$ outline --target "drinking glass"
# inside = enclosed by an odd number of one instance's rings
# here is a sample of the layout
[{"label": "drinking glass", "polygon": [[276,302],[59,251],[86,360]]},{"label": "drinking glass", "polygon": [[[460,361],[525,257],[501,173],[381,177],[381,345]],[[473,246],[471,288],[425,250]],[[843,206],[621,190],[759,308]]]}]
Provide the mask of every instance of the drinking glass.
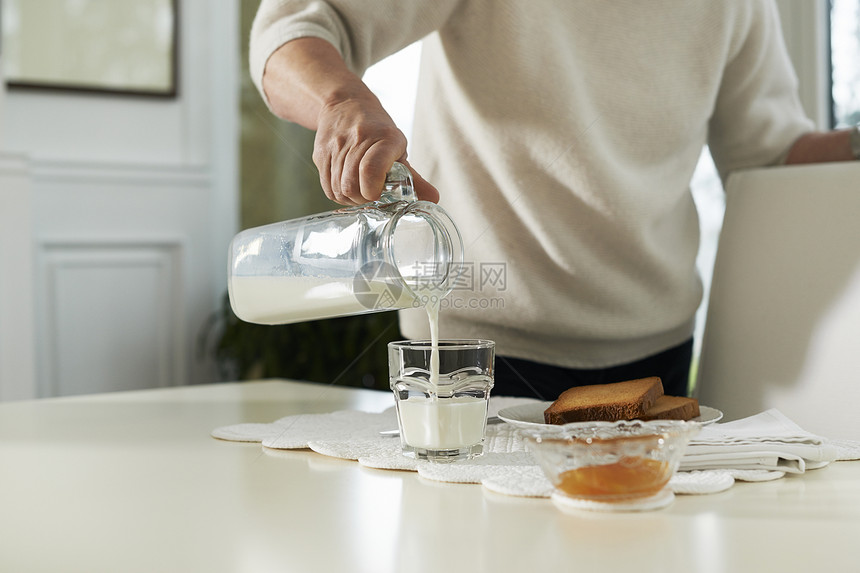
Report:
[{"label": "drinking glass", "polygon": [[430,340],[400,341],[389,343],[390,386],[394,392],[402,450],[405,455],[432,462],[445,462],[476,457],[483,453],[489,396],[493,383],[495,344],[492,340],[442,340],[434,346]]}]

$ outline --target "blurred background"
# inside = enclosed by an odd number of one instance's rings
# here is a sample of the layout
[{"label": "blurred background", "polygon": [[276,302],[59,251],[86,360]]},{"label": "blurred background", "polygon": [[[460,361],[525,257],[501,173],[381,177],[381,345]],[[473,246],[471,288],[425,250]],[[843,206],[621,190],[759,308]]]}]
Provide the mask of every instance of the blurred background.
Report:
[{"label": "blurred background", "polygon": [[[399,336],[394,312],[276,327],[245,324],[234,318],[226,301],[226,252],[230,239],[240,229],[335,209],[322,193],[311,158],[313,133],[275,118],[268,111],[248,78],[247,39],[259,0],[1,0],[0,99],[0,401],[269,377],[286,377],[341,385],[388,388],[385,343]],[[800,79],[802,104],[821,129],[854,125],[860,118],[860,0],[778,0],[786,41]],[[364,77],[406,134],[410,135],[420,42],[373,67]],[[700,212],[703,237],[699,263],[707,286],[723,213],[722,190],[706,148],[692,186]]]}]

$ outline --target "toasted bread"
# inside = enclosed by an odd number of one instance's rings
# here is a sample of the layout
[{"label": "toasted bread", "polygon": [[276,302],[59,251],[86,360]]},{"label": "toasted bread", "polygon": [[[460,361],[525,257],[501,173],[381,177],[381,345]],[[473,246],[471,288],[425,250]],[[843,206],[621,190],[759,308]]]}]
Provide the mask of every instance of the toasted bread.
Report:
[{"label": "toasted bread", "polygon": [[657,376],[642,379],[606,384],[575,387],[564,392],[543,412],[547,424],[562,424],[581,421],[609,421],[642,418],[648,410],[654,406],[658,398],[663,395],[662,381]]},{"label": "toasted bread", "polygon": [[665,395],[658,398],[654,406],[647,410],[641,419],[646,420],[666,419],[689,420],[700,415],[698,399]]}]

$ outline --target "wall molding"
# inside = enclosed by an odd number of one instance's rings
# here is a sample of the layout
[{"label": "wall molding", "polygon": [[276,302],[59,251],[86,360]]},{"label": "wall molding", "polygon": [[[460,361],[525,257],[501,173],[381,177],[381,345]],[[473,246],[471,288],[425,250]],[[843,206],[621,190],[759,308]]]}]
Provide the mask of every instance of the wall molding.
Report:
[{"label": "wall molding", "polygon": [[[184,241],[168,238],[138,237],[120,239],[108,238],[83,240],[79,238],[42,240],[39,245],[38,270],[39,323],[45,336],[40,340],[39,395],[43,397],[79,393],[81,388],[75,386],[85,368],[91,368],[93,379],[85,391],[105,391],[111,388],[108,379],[113,368],[117,371],[117,381],[128,383],[147,381],[149,386],[165,387],[183,384],[187,377],[185,342],[186,338],[183,269],[185,250]],[[142,275],[156,290],[146,290],[147,296],[136,297],[132,286],[127,292],[106,298],[108,312],[124,305],[135,316],[145,315],[149,320],[133,324],[134,334],[150,344],[139,349],[143,364],[135,364],[135,352],[129,352],[127,329],[132,328],[124,316],[99,314],[94,296],[85,298],[89,286],[95,293],[108,287],[102,279],[112,277],[118,287],[129,287],[129,278]],[[89,305],[97,332],[86,332],[93,324],[72,325],[64,322],[80,315],[80,304]],[[62,363],[79,353],[84,357],[102,352],[109,357],[108,362],[87,365]],[[69,336],[79,327],[80,337]],[[69,370],[70,380],[64,380],[65,370]],[[98,349],[90,344],[92,340],[98,341]],[[149,328],[150,332],[138,332],[142,328]],[[83,297],[72,296],[83,292]]]},{"label": "wall molding", "polygon": [[20,177],[28,177],[31,170],[29,158],[25,154],[19,153],[9,153],[0,151],[0,175]]},{"label": "wall molding", "polygon": [[76,161],[33,158],[30,163],[31,175],[35,183],[72,184],[84,183],[102,185],[112,185],[119,184],[128,185],[169,186],[207,188],[212,186],[212,179],[211,167],[207,165],[183,165],[168,163],[123,163],[104,161]]}]

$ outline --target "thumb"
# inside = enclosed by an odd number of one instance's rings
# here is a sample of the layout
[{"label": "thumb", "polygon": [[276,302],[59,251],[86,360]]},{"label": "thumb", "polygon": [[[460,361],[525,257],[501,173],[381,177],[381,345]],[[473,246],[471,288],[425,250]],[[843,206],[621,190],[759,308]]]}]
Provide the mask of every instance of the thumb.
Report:
[{"label": "thumb", "polygon": [[413,188],[418,199],[435,203],[438,203],[440,196],[439,191],[419,174],[404,158],[398,161],[403,164],[409,169],[412,174],[413,182]]}]

